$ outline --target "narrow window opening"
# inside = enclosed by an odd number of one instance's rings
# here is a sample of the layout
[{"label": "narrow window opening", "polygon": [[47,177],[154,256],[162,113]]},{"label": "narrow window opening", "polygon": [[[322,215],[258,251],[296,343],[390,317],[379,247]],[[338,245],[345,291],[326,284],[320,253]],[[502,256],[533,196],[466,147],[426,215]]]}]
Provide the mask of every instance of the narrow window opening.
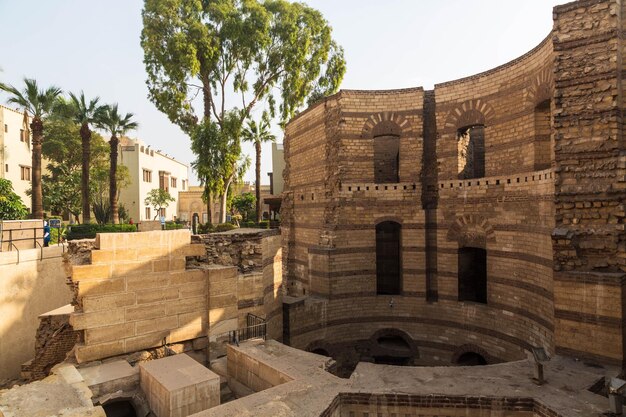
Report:
[{"label": "narrow window opening", "polygon": [[551,102],[549,99],[542,102],[535,107],[534,113],[535,135],[533,147],[534,153],[534,169],[537,170],[549,169],[551,165],[551,140],[550,136],[551,126]]},{"label": "narrow window opening", "polygon": [[458,301],[468,301],[482,303],[487,303],[487,261],[486,250],[481,248],[465,247],[459,249],[458,256]]},{"label": "narrow window opening", "polygon": [[400,140],[399,136],[391,135],[383,135],[374,138],[374,167],[375,171],[374,175],[376,183],[399,183],[399,154]]},{"label": "narrow window opening", "polygon": [[389,221],[376,224],[376,264],[377,286],[377,294],[385,295],[386,294],[399,294],[401,290],[401,225],[395,222]]},{"label": "narrow window opening", "polygon": [[484,129],[484,125],[474,125],[459,129],[457,132],[458,170],[458,175],[459,179],[467,179],[480,178],[485,176],[485,160]]}]

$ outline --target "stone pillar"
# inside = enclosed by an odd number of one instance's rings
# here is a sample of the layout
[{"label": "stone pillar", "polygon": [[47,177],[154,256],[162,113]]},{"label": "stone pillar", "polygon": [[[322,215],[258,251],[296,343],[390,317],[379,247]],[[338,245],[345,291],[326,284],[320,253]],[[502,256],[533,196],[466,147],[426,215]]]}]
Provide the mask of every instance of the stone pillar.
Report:
[{"label": "stone pillar", "polygon": [[622,8],[620,0],[583,0],[555,7],[554,12],[554,71],[555,81],[553,123],[555,150],[555,229],[553,234],[555,321],[556,352],[602,363],[623,364],[625,355],[624,330],[624,286],[626,266],[626,256],[624,227],[625,175],[624,139],[622,129],[623,98],[622,93]]}]

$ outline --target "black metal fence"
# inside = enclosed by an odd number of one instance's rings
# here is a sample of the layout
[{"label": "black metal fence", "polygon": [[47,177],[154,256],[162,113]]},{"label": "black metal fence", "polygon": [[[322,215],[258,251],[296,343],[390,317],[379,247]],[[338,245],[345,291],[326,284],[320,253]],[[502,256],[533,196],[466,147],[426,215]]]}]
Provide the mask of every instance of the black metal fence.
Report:
[{"label": "black metal fence", "polygon": [[252,339],[261,338],[266,341],[267,333],[267,323],[265,319],[248,312],[246,319],[246,327],[229,332],[229,343],[238,345],[240,342]]}]

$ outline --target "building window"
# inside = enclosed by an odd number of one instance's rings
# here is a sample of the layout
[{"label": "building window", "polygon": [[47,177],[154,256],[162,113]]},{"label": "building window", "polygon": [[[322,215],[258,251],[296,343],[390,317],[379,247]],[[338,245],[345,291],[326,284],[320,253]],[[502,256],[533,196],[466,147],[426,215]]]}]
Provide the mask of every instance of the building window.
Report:
[{"label": "building window", "polygon": [[20,141],[22,142],[26,142],[26,138],[25,131],[24,129],[20,129]]},{"label": "building window", "polygon": [[8,125],[6,124],[4,124],[4,132],[7,133],[8,131]]},{"label": "building window", "polygon": [[548,99],[537,105],[534,112],[535,131],[534,146],[534,169],[537,170],[549,169],[551,165],[551,113],[551,101]]},{"label": "building window", "polygon": [[161,208],[159,211],[159,216],[164,217],[166,216],[166,210],[165,208]]},{"label": "building window", "polygon": [[5,164],[5,172],[9,172],[9,165],[7,164]]},{"label": "building window", "polygon": [[152,182],[152,171],[144,169],[143,170],[143,181],[146,182]]},{"label": "building window", "polygon": [[400,140],[399,136],[391,135],[383,135],[374,138],[374,155],[375,183],[395,183],[399,182],[399,156]]},{"label": "building window", "polygon": [[484,125],[474,125],[462,128],[457,131],[458,168],[458,179],[464,179],[481,178],[485,176],[485,156],[484,133]]},{"label": "building window", "polygon": [[182,189],[183,191],[186,190],[186,186],[187,182],[186,180],[182,180]]},{"label": "building window", "polygon": [[21,176],[21,180],[30,181],[31,179],[31,168],[27,166],[21,166],[20,164]]},{"label": "building window", "polygon": [[487,254],[485,249],[470,247],[459,248],[458,257],[458,301],[469,301],[481,303],[487,303]]},{"label": "building window", "polygon": [[145,210],[145,216],[146,220],[150,220],[151,218],[151,211],[150,207],[146,207]]},{"label": "building window", "polygon": [[173,177],[171,179],[171,187],[173,188],[177,188],[177,178]]},{"label": "building window", "polygon": [[400,294],[401,288],[401,224],[394,222],[388,221],[376,224],[376,258],[377,294]]},{"label": "building window", "polygon": [[169,178],[169,173],[168,173],[164,171],[159,171],[159,188],[169,192],[169,188],[170,182]]}]

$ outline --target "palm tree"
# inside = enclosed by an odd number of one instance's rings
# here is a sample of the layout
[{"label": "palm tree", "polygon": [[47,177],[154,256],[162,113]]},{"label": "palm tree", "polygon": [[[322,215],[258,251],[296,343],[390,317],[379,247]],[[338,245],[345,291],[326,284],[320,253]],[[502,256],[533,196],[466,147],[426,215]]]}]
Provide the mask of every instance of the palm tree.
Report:
[{"label": "palm tree", "polygon": [[109,143],[110,147],[109,195],[111,218],[111,223],[118,223],[117,180],[116,182],[117,170],[117,161],[118,155],[119,137],[124,135],[128,131],[137,129],[138,123],[131,119],[135,116],[131,113],[127,113],[123,117],[118,111],[118,105],[114,104],[105,106],[100,115],[96,123],[98,127],[104,130],[111,135]]},{"label": "palm tree", "polygon": [[82,171],[81,184],[82,206],[82,220],[84,224],[90,223],[90,211],[91,213],[89,182],[89,175],[91,155],[91,133],[90,124],[95,124],[102,116],[104,112],[105,106],[98,105],[99,97],[94,98],[88,102],[85,98],[84,92],[82,90],[79,97],[70,92],[69,112],[70,118],[75,122],[81,126],[80,132],[82,143]]},{"label": "palm tree", "polygon": [[12,95],[6,102],[18,105],[31,115],[30,127],[32,135],[32,218],[39,219],[43,219],[43,199],[41,178],[42,172],[42,143],[44,139],[44,119],[50,114],[62,92],[60,88],[52,86],[44,90],[39,87],[35,79],[24,78],[25,89],[21,91],[10,85],[0,84],[0,89],[7,92]]},{"label": "palm tree", "polygon": [[243,141],[253,142],[256,150],[255,182],[256,202],[256,210],[257,222],[260,222],[262,219],[260,195],[261,159],[261,147],[262,143],[271,141],[274,142],[276,138],[270,131],[269,115],[265,111],[258,125],[255,120],[249,120],[246,128],[243,129],[242,134]]}]

